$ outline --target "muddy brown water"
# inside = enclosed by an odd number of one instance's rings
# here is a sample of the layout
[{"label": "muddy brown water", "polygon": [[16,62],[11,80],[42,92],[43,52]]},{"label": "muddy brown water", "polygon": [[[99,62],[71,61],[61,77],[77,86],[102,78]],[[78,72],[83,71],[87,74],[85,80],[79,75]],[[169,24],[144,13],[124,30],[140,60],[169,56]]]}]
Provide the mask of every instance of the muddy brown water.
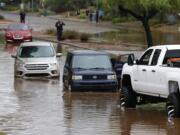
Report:
[{"label": "muddy brown water", "polygon": [[[11,49],[1,48],[0,55],[0,132],[3,132],[9,135],[146,135],[180,135],[180,119],[174,119],[174,124],[168,123],[166,115],[163,109],[152,108],[145,109],[145,107],[139,107],[136,109],[128,109],[124,110],[119,107],[119,92],[70,92],[62,90],[62,85],[61,78],[58,80],[38,78],[14,79],[13,63],[14,61],[10,56]],[[64,63],[60,60],[61,65]],[[62,72],[62,65],[61,70]]]},{"label": "muddy brown water", "polygon": [[[117,31],[107,32],[96,34],[94,34],[94,37],[99,39],[106,40],[111,42],[115,42],[116,45],[123,43],[135,44],[139,46],[143,46],[147,45],[145,33],[141,30],[138,31],[126,29],[120,29]],[[179,44],[180,42],[180,34],[178,33],[164,33],[157,31],[152,31],[153,41],[154,45],[172,44]]]}]

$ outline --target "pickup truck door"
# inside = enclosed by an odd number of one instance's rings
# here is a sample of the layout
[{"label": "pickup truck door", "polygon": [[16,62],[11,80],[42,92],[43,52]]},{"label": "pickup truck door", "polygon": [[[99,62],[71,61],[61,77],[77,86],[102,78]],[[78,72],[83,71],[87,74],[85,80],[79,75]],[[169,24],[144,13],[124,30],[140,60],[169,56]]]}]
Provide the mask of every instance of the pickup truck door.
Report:
[{"label": "pickup truck door", "polygon": [[146,93],[147,88],[148,84],[147,70],[148,70],[150,60],[152,55],[153,49],[148,49],[142,56],[138,61],[137,64],[133,65],[133,88],[135,91],[139,91],[141,94],[141,90],[142,91]]},{"label": "pickup truck door", "polygon": [[147,70],[147,84],[148,82],[147,91],[148,92],[155,96],[160,96],[160,94],[164,93],[165,89],[165,82],[166,84],[165,79],[165,75],[162,68],[160,68],[159,64],[158,66],[158,62],[161,52],[163,51],[160,49],[156,49],[154,52],[152,59],[149,66]]}]

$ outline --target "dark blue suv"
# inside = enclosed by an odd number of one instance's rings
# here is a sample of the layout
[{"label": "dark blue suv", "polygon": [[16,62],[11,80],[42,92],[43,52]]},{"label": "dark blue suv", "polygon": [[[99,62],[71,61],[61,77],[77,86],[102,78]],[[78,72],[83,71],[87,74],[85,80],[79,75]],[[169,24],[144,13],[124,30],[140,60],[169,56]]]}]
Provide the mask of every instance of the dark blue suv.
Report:
[{"label": "dark blue suv", "polygon": [[64,89],[73,91],[74,90],[116,90],[118,85],[116,74],[113,69],[112,66],[108,53],[99,51],[85,50],[75,50],[73,51],[69,51],[67,54],[66,62],[65,63],[63,77]]}]

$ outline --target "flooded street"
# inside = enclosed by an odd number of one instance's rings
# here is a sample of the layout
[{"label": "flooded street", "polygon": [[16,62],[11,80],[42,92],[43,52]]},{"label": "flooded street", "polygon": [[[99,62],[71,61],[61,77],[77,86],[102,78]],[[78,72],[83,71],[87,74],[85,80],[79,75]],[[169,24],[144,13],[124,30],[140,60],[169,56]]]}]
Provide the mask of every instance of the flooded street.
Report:
[{"label": "flooded street", "polygon": [[[53,79],[44,79],[40,78],[32,79],[19,79],[21,78],[14,79],[14,73],[13,60],[10,54],[15,47],[9,46],[0,50],[0,131],[9,135],[112,135],[176,135],[180,135],[180,119],[175,119],[173,124],[168,122],[166,114],[164,110],[164,106],[154,106],[148,107],[151,105],[139,106],[135,109],[130,109],[124,110],[119,107],[119,92],[73,92],[63,91],[62,86],[61,78],[59,80]],[[62,74],[63,59],[60,60],[61,66],[61,76]]]}]

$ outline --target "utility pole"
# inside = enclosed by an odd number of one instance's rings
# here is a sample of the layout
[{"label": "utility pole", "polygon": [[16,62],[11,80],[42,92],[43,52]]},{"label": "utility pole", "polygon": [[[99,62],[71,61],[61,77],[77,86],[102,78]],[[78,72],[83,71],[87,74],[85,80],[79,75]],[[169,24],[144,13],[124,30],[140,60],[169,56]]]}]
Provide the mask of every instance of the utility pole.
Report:
[{"label": "utility pole", "polygon": [[31,0],[31,4],[32,12],[34,11],[34,2],[35,1]]},{"label": "utility pole", "polygon": [[97,4],[96,2],[97,8],[98,11],[99,7],[99,0],[96,0]]}]

